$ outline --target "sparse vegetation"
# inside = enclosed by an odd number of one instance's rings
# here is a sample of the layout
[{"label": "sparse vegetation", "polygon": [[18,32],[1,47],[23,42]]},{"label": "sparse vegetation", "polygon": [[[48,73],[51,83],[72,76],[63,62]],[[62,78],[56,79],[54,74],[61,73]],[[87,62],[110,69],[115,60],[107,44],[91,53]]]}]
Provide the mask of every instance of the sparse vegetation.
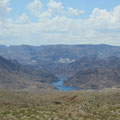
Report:
[{"label": "sparse vegetation", "polygon": [[120,90],[118,89],[113,90],[107,89],[109,90],[95,91],[79,91],[63,93],[58,92],[48,93],[41,93],[37,94],[27,93],[17,92],[19,93],[7,92],[1,91],[0,94],[0,120],[119,120],[120,118]]}]

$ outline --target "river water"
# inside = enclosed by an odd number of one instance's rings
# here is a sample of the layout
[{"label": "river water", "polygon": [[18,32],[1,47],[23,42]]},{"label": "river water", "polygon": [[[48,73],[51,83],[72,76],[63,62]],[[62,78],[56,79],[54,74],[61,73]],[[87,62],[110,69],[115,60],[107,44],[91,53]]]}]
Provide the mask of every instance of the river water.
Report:
[{"label": "river water", "polygon": [[70,77],[57,77],[61,80],[60,81],[52,83],[52,86],[56,87],[59,91],[67,91],[80,90],[80,88],[73,87],[67,86],[64,85],[64,81]]}]

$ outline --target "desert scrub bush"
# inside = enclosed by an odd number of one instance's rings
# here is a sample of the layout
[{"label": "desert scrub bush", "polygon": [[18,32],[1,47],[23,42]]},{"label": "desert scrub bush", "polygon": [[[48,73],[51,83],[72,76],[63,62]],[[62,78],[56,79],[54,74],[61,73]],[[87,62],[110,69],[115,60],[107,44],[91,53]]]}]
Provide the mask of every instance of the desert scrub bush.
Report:
[{"label": "desert scrub bush", "polygon": [[0,120],[120,120],[120,92],[119,90],[117,91],[83,91],[62,93],[62,92],[55,93],[38,94],[26,93],[18,92],[20,93],[10,92],[3,92],[5,91],[0,92],[0,106],[1,104],[0,111]]}]

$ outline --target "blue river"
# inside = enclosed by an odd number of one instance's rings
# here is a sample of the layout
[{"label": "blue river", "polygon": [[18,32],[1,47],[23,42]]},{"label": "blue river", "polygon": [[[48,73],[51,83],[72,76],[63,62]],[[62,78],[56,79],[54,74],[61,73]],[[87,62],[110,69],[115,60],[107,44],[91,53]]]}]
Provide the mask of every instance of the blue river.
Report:
[{"label": "blue river", "polygon": [[80,90],[80,88],[73,87],[67,86],[64,85],[64,81],[70,77],[57,77],[61,80],[60,81],[52,83],[52,86],[56,87],[59,91],[67,91]]}]

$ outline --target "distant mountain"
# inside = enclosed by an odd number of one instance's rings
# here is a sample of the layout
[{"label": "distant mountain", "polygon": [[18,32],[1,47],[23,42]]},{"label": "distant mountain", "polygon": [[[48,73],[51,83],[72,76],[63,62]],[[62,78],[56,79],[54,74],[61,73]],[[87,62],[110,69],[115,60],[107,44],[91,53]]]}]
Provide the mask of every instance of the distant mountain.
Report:
[{"label": "distant mountain", "polygon": [[[58,80],[57,79],[54,75],[61,76],[74,76],[68,80],[65,84],[79,87],[87,89],[91,88],[95,89],[99,89],[107,87],[119,87],[119,69],[116,67],[120,66],[120,47],[101,44],[102,45],[58,45],[36,46],[30,46],[26,45],[16,46],[0,46],[0,55],[6,58],[0,58],[0,71],[1,76],[2,76],[0,80],[2,81],[0,85],[1,88],[5,88],[7,86],[15,88],[22,88],[26,89],[31,88],[40,88],[44,86],[45,85],[40,85],[43,84],[50,83]],[[116,72],[114,72],[115,70],[116,68]],[[8,60],[5,59],[10,59]],[[8,85],[5,84],[10,84]],[[40,84],[39,86],[37,85]],[[2,86],[5,85],[4,87]]]},{"label": "distant mountain", "polygon": [[65,64],[60,64],[55,67],[52,69],[53,73],[57,74],[58,75],[72,76],[76,74],[78,72],[84,70],[89,69],[104,68],[102,69],[110,68],[114,68],[118,66],[119,64],[120,66],[120,58],[113,56],[106,58],[90,57],[86,57],[78,59],[71,63]]},{"label": "distant mountain", "polygon": [[79,87],[85,89],[99,89],[115,87],[120,87],[120,58],[113,56],[106,58],[102,59],[104,58],[101,59],[97,57],[89,58],[87,57],[79,59],[76,61],[68,65],[66,69],[72,75],[73,75],[70,79],[66,80],[64,84],[70,86],[74,86]]},{"label": "distant mountain", "polygon": [[45,70],[34,68],[30,66],[24,66],[20,64],[16,61],[14,60],[8,60],[0,56],[0,89],[27,89],[25,90],[30,89],[43,89],[41,88],[45,89],[45,88],[47,89],[51,87],[52,88],[49,84],[46,83],[50,83],[58,80],[54,75],[49,72]]},{"label": "distant mountain", "polygon": [[[55,45],[37,46],[30,46],[26,45],[16,46],[10,46],[8,47],[4,46],[0,46],[0,55],[8,59],[15,59],[20,63],[26,65],[32,65],[38,68],[46,69],[58,75],[61,75],[61,71],[63,70],[65,74],[74,74],[71,69],[72,67],[73,66],[77,66],[73,64],[77,64],[78,61],[79,63],[79,59],[84,58],[93,58],[95,57],[100,59],[104,59],[108,57],[113,56],[120,57],[120,47],[101,44],[102,45]],[[68,69],[67,69],[69,65],[67,64],[70,64],[71,68]],[[71,70],[71,72],[65,72],[70,70]],[[76,63],[74,63],[75,61]]]},{"label": "distant mountain", "polygon": [[110,88],[115,87],[115,88],[119,87],[120,89],[120,66],[112,69],[99,68],[95,69],[89,69],[81,71],[80,71],[72,77],[69,79],[65,81],[65,85],[71,86],[75,86],[78,87],[85,89],[97,89]]}]

